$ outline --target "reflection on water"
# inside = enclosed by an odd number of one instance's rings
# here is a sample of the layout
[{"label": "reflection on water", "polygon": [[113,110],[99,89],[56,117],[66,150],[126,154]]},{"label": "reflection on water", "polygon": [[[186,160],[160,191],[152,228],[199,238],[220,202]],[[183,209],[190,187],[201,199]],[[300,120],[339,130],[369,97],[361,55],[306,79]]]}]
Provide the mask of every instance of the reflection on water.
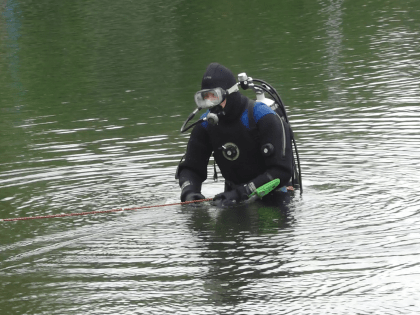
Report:
[{"label": "reflection on water", "polygon": [[338,1],[330,1],[327,6],[320,11],[328,16],[325,25],[326,38],[325,47],[327,63],[326,70],[328,73],[328,78],[325,82],[328,93],[328,103],[335,105],[341,101],[342,87],[340,83],[343,78],[343,67],[340,58],[343,54],[343,37],[342,16],[343,12],[342,5],[342,0]]},{"label": "reflection on water", "polygon": [[[420,157],[420,131],[417,105],[420,101],[418,32],[419,10],[410,4],[374,1],[364,4],[320,0],[299,3],[288,1],[275,4],[282,17],[281,23],[271,7],[252,7],[258,15],[250,14],[237,2],[238,11],[261,29],[238,34],[233,9],[217,18],[217,28],[232,29],[232,34],[219,39],[210,24],[199,20],[206,8],[199,4],[187,6],[182,2],[127,3],[125,7],[108,2],[103,11],[93,3],[76,6],[66,3],[46,9],[44,2],[30,8],[27,1],[0,1],[0,82],[4,88],[0,92],[0,218],[94,211],[134,206],[159,205],[163,207],[108,214],[15,222],[0,222],[0,314],[168,314],[416,314],[420,307],[417,297],[420,284],[419,235],[420,178],[417,163]],[[183,121],[193,108],[192,98],[207,63],[216,60],[274,84],[285,101],[299,146],[305,191],[284,205],[254,204],[223,211],[205,203],[197,207],[166,205],[178,201],[180,192],[173,176],[189,137],[178,133]],[[202,192],[210,198],[222,190],[224,182],[212,182],[213,166]],[[218,12],[216,3],[211,12]]]}]

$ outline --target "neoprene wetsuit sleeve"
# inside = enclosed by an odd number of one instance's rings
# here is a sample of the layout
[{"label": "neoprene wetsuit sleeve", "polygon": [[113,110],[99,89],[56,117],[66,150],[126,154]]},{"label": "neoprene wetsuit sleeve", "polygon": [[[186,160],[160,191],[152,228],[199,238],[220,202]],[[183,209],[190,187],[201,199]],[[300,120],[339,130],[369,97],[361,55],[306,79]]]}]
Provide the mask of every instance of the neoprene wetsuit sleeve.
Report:
[{"label": "neoprene wetsuit sleeve", "polygon": [[207,179],[207,167],[211,154],[213,150],[206,130],[202,125],[198,125],[193,128],[187,147],[187,150],[184,161],[179,164],[179,184],[182,190],[181,195],[181,201],[183,201],[188,193],[193,192],[201,193],[201,184]]}]

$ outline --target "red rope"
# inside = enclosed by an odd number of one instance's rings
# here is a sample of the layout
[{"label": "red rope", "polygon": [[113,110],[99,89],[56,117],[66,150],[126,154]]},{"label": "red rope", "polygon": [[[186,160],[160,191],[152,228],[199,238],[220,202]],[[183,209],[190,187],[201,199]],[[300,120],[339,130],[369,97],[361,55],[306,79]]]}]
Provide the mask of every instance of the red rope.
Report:
[{"label": "red rope", "polygon": [[149,208],[169,206],[180,205],[209,201],[213,200],[213,198],[206,198],[208,199],[195,200],[169,204],[159,205],[144,206],[140,207],[126,208],[122,208],[107,210],[92,211],[88,212],[72,213],[64,214],[48,215],[42,216],[24,217],[1,219],[0,221],[17,221],[26,220],[39,219],[56,218],[61,217],[78,216],[96,214],[102,214],[106,213],[126,211],[133,210],[137,210]]}]

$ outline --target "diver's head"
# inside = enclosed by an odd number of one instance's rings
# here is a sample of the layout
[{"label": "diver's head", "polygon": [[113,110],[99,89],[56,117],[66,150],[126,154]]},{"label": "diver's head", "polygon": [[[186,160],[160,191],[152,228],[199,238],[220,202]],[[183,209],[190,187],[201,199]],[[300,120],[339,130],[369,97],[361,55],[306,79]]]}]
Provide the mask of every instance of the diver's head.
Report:
[{"label": "diver's head", "polygon": [[208,65],[208,66],[203,76],[201,84],[201,89],[211,89],[219,87],[225,90],[227,90],[233,86],[236,82],[235,76],[233,74],[229,69],[220,64],[216,63],[212,63]]},{"label": "diver's head", "polygon": [[[232,72],[229,69],[218,63],[210,63],[207,67],[202,79],[201,86],[201,90],[220,88],[227,91],[233,87],[237,84],[236,79]],[[222,106],[227,115],[229,112],[229,108],[235,104],[235,102],[240,102],[240,95],[238,92],[234,92],[227,95],[225,101],[226,101],[225,106]]]}]

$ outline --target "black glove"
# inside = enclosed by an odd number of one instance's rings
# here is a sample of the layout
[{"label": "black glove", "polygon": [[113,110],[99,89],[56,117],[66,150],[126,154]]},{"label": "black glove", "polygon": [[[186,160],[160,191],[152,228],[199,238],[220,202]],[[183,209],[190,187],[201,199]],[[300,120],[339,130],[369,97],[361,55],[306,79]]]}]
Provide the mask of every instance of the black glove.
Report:
[{"label": "black glove", "polygon": [[188,193],[185,197],[185,201],[191,201],[205,199],[205,195],[204,197],[201,193],[192,192]]},{"label": "black glove", "polygon": [[227,207],[235,205],[241,201],[248,199],[248,195],[251,194],[250,189],[249,191],[248,185],[240,185],[235,189],[216,195],[213,199],[218,206]]},{"label": "black glove", "polygon": [[[201,193],[191,192],[189,193],[187,193],[185,197],[185,201],[191,201],[205,199],[205,195],[204,197]],[[202,206],[202,202],[198,202],[196,203],[189,203],[188,206],[195,207],[193,208]]]},{"label": "black glove", "polygon": [[188,201],[204,199],[205,197],[200,193],[201,187],[201,185],[195,185],[190,181],[184,181],[184,183],[187,184],[183,188],[181,192],[181,197],[180,195],[181,202]]}]

